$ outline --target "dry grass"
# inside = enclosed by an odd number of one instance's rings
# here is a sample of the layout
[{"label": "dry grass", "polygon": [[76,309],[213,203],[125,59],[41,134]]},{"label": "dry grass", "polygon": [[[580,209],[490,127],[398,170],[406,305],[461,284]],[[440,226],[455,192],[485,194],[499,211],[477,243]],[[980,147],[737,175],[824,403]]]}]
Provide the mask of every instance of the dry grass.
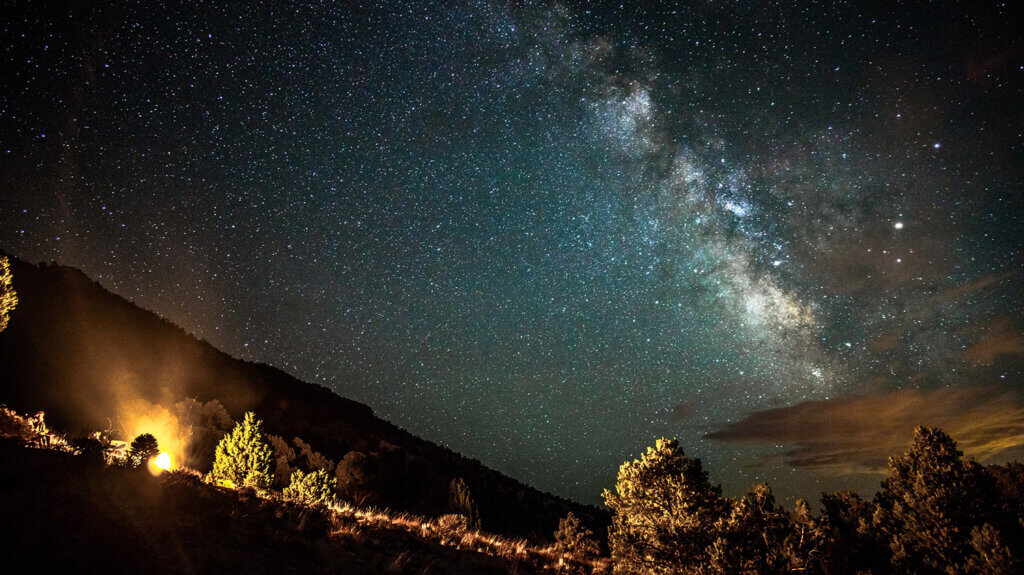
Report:
[{"label": "dry grass", "polygon": [[410,534],[423,541],[467,551],[471,551],[510,560],[517,564],[524,563],[541,570],[578,572],[600,574],[611,573],[611,563],[606,557],[593,560],[583,560],[559,552],[554,545],[538,546],[523,538],[512,539],[477,530],[462,529],[451,532],[452,527],[445,525],[447,517],[431,518],[371,507],[360,508],[345,502],[335,502],[327,507],[333,528],[331,536],[347,538],[358,537],[366,532],[362,530],[397,530]]}]

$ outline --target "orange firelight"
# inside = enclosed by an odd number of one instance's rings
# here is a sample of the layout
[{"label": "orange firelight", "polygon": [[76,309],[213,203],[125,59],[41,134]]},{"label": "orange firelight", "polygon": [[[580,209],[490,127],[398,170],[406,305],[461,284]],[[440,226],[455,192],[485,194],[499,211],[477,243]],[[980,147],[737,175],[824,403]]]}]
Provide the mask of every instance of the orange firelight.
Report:
[{"label": "orange firelight", "polygon": [[166,471],[170,470],[172,464],[170,454],[165,451],[159,454],[156,458],[154,462],[155,466],[162,470]]},{"label": "orange firelight", "polygon": [[155,457],[149,460],[148,464],[149,470],[153,475],[158,475],[166,471],[170,471],[172,467],[172,460],[169,452],[164,451]]}]

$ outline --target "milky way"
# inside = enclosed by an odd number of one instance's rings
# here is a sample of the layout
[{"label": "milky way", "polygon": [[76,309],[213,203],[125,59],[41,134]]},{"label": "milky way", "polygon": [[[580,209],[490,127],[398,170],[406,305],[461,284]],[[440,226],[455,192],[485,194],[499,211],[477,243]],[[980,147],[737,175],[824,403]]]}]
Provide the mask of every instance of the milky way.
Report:
[{"label": "milky way", "polygon": [[[813,401],[825,406],[910,389],[950,402],[967,396],[943,389],[983,389],[987,406],[1013,404],[1024,386],[1021,231],[1024,64],[1018,17],[999,3],[977,3],[966,12],[758,2],[633,3],[614,9],[554,3],[400,2],[376,7],[273,2],[237,9],[214,3],[157,9],[146,3],[99,9],[24,3],[2,24],[6,79],[0,92],[0,248],[31,261],[54,260],[81,268],[108,287],[238,356],[274,365],[369,405],[385,418],[545,490],[591,502],[613,481],[617,465],[662,435],[676,436],[731,493],[765,479],[787,496],[846,486],[865,488],[878,479],[819,473],[778,455],[800,436],[757,439],[737,428],[749,414]],[[1007,415],[1022,426],[1024,410]],[[837,408],[846,417],[865,408]]]}]

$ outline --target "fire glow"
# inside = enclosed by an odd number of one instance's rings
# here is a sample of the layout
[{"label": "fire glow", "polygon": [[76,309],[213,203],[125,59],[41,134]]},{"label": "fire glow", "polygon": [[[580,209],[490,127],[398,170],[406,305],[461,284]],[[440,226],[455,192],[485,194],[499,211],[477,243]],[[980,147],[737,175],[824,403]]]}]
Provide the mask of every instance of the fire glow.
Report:
[{"label": "fire glow", "polygon": [[165,451],[161,451],[158,455],[150,459],[147,464],[147,468],[152,475],[157,476],[163,473],[171,470],[173,465],[172,458],[169,452]]},{"label": "fire glow", "polygon": [[154,465],[158,468],[165,471],[170,471],[172,464],[171,456],[169,452],[163,451],[154,459]]}]

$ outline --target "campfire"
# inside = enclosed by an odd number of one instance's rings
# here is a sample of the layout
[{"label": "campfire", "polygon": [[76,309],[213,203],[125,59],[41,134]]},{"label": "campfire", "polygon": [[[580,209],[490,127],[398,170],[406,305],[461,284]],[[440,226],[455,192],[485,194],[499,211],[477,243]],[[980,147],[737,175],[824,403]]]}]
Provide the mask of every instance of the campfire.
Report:
[{"label": "campfire", "polygon": [[158,456],[154,458],[153,462],[154,466],[161,470],[166,471],[170,471],[172,466],[172,460],[169,452],[163,450]]}]

